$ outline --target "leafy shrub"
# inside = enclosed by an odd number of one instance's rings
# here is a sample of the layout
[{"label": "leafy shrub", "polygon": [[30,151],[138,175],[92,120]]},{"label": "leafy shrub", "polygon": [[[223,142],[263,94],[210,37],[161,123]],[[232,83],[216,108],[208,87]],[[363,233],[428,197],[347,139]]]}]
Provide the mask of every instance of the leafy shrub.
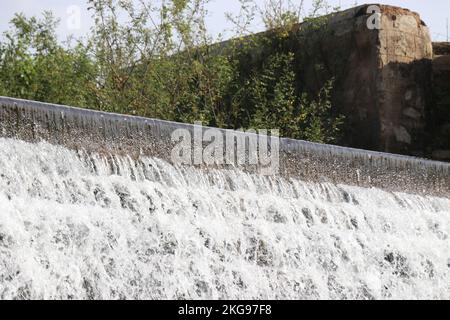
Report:
[{"label": "leafy shrub", "polygon": [[[279,129],[282,136],[327,143],[336,141],[344,119],[335,113],[332,106],[333,80],[331,76],[323,82],[323,86],[314,92],[308,91],[300,83],[299,50],[288,45],[293,31],[301,20],[300,9],[288,1],[268,0],[263,8],[248,0],[241,0],[241,13],[239,17],[228,16],[235,26],[236,38],[226,43],[217,43],[208,33],[205,21],[207,0],[162,0],[156,5],[148,1],[88,0],[93,15],[94,26],[87,40],[62,44],[58,40],[55,32],[58,22],[47,11],[40,20],[18,14],[11,20],[11,28],[0,41],[0,94],[22,98],[184,122],[202,121],[207,125],[233,129],[252,128]],[[323,0],[316,0],[314,9],[308,18],[316,32],[320,32],[320,19],[311,20],[327,7]],[[271,32],[243,37],[259,18]]]}]

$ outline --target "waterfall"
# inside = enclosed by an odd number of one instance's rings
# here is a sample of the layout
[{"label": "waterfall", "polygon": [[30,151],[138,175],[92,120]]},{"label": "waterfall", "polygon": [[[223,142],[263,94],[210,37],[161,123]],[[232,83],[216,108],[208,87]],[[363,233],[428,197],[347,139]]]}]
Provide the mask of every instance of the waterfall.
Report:
[{"label": "waterfall", "polygon": [[0,138],[0,299],[385,299],[447,299],[450,295],[450,198],[429,194],[407,193],[354,185],[305,180],[284,176],[263,176],[234,169],[203,170],[193,167],[176,167],[159,158],[145,155],[135,157],[75,149],[46,142],[27,142],[11,138]]},{"label": "waterfall", "polygon": [[[44,140],[55,145],[61,145],[73,150],[121,155],[135,158],[143,155],[147,157],[161,159],[173,164],[171,154],[176,144],[172,139],[172,133],[179,129],[195,131],[194,125],[109,113],[58,105],[4,97],[0,97],[0,137],[14,138],[30,142],[37,142]],[[364,187],[375,187],[390,191],[437,195],[450,199],[450,164],[411,157],[335,146],[283,138],[279,144],[279,174],[288,179],[293,178],[304,181],[339,183]],[[227,130],[220,130],[225,136],[228,131],[245,138],[255,135]],[[258,172],[258,168],[248,167],[244,170]],[[202,131],[209,130],[203,126]]]}]

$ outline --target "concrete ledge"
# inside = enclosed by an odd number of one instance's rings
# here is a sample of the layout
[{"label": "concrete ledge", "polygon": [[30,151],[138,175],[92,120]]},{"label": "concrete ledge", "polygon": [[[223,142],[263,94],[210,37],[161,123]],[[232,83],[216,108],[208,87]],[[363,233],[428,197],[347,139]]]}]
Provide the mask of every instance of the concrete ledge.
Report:
[{"label": "concrete ledge", "polygon": [[[181,128],[193,131],[193,125],[102,112],[64,106],[10,98],[0,97],[0,137],[16,138],[31,142],[43,140],[73,149],[82,149],[89,152],[124,155],[138,157],[142,155],[156,157],[171,162],[171,152],[174,144],[171,140],[171,133],[175,130]],[[280,175],[286,178],[296,178],[308,181],[355,185],[366,187],[376,187],[391,191],[405,192],[450,197],[450,164],[403,156],[313,143],[289,139],[280,139]],[[257,167],[247,167],[243,169],[249,172],[259,172]]]}]

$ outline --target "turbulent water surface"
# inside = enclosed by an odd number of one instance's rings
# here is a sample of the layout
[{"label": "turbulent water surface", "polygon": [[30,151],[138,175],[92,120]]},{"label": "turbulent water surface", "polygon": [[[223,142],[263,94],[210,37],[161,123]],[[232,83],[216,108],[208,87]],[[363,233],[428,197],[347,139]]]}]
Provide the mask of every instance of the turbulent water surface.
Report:
[{"label": "turbulent water surface", "polygon": [[450,298],[450,200],[340,185],[320,184],[251,175],[237,171],[227,170],[206,173],[192,168],[179,169],[157,159],[143,158],[138,161],[126,158],[89,155],[44,143],[34,144],[0,138],[0,299],[63,299],[70,298],[93,299],[204,299],[208,298],[219,299],[325,299]]}]

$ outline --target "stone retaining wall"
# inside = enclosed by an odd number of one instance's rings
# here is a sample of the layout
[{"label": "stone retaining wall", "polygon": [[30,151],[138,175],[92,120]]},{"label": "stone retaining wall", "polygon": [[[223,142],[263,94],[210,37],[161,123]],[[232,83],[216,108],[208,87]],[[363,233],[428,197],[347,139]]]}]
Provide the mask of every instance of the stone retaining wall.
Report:
[{"label": "stone retaining wall", "polygon": [[450,43],[441,42],[441,43],[433,43],[434,54],[433,63],[433,101],[430,120],[429,119],[430,135],[430,140],[429,145],[433,159],[450,162]]}]

